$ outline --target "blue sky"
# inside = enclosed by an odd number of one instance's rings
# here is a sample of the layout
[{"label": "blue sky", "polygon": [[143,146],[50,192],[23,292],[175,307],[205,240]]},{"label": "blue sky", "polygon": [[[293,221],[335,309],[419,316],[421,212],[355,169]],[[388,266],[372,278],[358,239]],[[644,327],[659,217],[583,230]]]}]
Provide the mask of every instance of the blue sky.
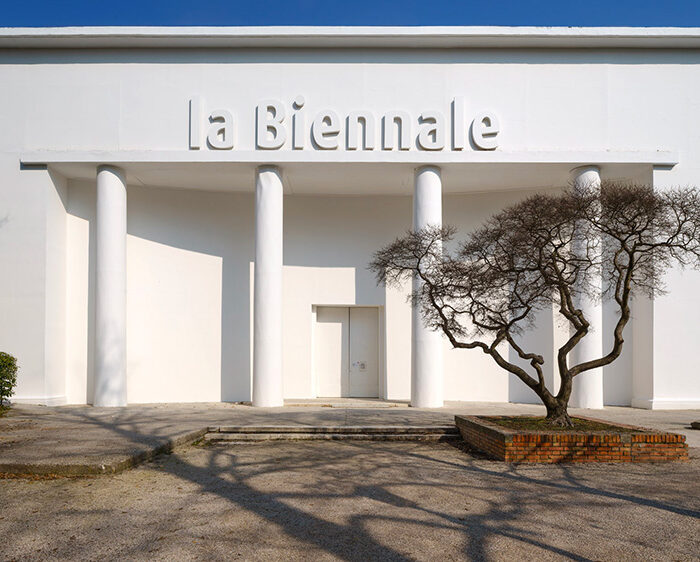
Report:
[{"label": "blue sky", "polygon": [[544,25],[567,26],[700,26],[700,0],[397,0],[286,0],[104,0],[58,1],[4,0],[0,5],[0,26],[131,25]]}]

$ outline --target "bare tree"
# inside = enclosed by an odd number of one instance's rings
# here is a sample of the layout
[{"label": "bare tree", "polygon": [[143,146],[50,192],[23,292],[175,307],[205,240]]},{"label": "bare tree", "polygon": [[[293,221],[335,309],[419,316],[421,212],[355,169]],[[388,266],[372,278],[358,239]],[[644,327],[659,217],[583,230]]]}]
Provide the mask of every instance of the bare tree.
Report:
[{"label": "bare tree", "polygon": [[[547,418],[552,425],[572,426],[567,410],[574,378],[609,364],[620,356],[624,344],[623,332],[631,317],[630,305],[634,294],[657,295],[663,291],[661,276],[672,265],[700,267],[700,191],[690,188],[659,192],[646,185],[605,183],[599,188],[570,189],[558,195],[534,195],[492,217],[451,252],[445,249],[456,233],[454,228],[432,228],[408,233],[377,252],[370,266],[380,283],[398,285],[415,275],[424,282],[412,294],[414,305],[420,307],[425,324],[444,333],[455,348],[478,349],[492,357],[499,366],[519,378],[536,393],[547,409]],[[554,306],[570,329],[568,339],[556,353],[560,384],[557,394],[547,388],[543,371],[544,355],[522,347],[518,336],[532,327],[538,311]],[[580,304],[585,299],[611,299],[619,316],[613,330],[613,346],[605,355],[577,364],[570,364],[570,353],[592,330]],[[521,360],[514,363],[503,350],[512,350]]]}]

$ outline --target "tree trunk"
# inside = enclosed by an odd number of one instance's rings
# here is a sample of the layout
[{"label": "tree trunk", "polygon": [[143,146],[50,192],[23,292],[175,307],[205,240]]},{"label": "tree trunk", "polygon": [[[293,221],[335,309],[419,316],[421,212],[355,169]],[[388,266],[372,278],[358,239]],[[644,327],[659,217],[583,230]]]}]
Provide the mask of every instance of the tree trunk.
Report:
[{"label": "tree trunk", "polygon": [[568,406],[567,402],[555,399],[552,404],[546,404],[547,412],[546,419],[550,425],[558,427],[573,427],[573,424],[567,410]]}]

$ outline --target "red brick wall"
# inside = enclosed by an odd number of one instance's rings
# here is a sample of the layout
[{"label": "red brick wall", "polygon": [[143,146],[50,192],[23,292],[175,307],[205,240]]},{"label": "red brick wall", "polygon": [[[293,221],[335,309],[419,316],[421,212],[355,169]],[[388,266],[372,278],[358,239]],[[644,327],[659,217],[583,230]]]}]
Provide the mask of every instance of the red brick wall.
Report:
[{"label": "red brick wall", "polygon": [[509,462],[557,463],[564,462],[659,462],[679,460],[687,460],[688,452],[684,434],[659,433],[641,428],[635,433],[610,431],[585,433],[555,432],[530,432],[509,430],[480,417],[472,416],[455,416],[456,423],[464,440],[471,446],[494,458]]}]

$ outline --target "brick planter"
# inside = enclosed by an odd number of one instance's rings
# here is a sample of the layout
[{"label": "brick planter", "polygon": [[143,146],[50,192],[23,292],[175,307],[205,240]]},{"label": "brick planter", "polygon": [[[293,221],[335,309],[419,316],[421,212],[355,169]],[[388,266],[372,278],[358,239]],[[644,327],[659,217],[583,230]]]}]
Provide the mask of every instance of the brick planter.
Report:
[{"label": "brick planter", "polygon": [[[644,428],[619,424],[610,424],[610,430],[585,432],[513,430],[494,423],[498,416],[455,416],[455,422],[463,438],[469,445],[493,458],[508,462],[547,463],[592,462],[664,462],[688,459],[688,448],[683,434],[663,433]],[[626,431],[616,431],[616,427],[628,429]],[[601,420],[593,420],[602,423],[608,423]]]}]

